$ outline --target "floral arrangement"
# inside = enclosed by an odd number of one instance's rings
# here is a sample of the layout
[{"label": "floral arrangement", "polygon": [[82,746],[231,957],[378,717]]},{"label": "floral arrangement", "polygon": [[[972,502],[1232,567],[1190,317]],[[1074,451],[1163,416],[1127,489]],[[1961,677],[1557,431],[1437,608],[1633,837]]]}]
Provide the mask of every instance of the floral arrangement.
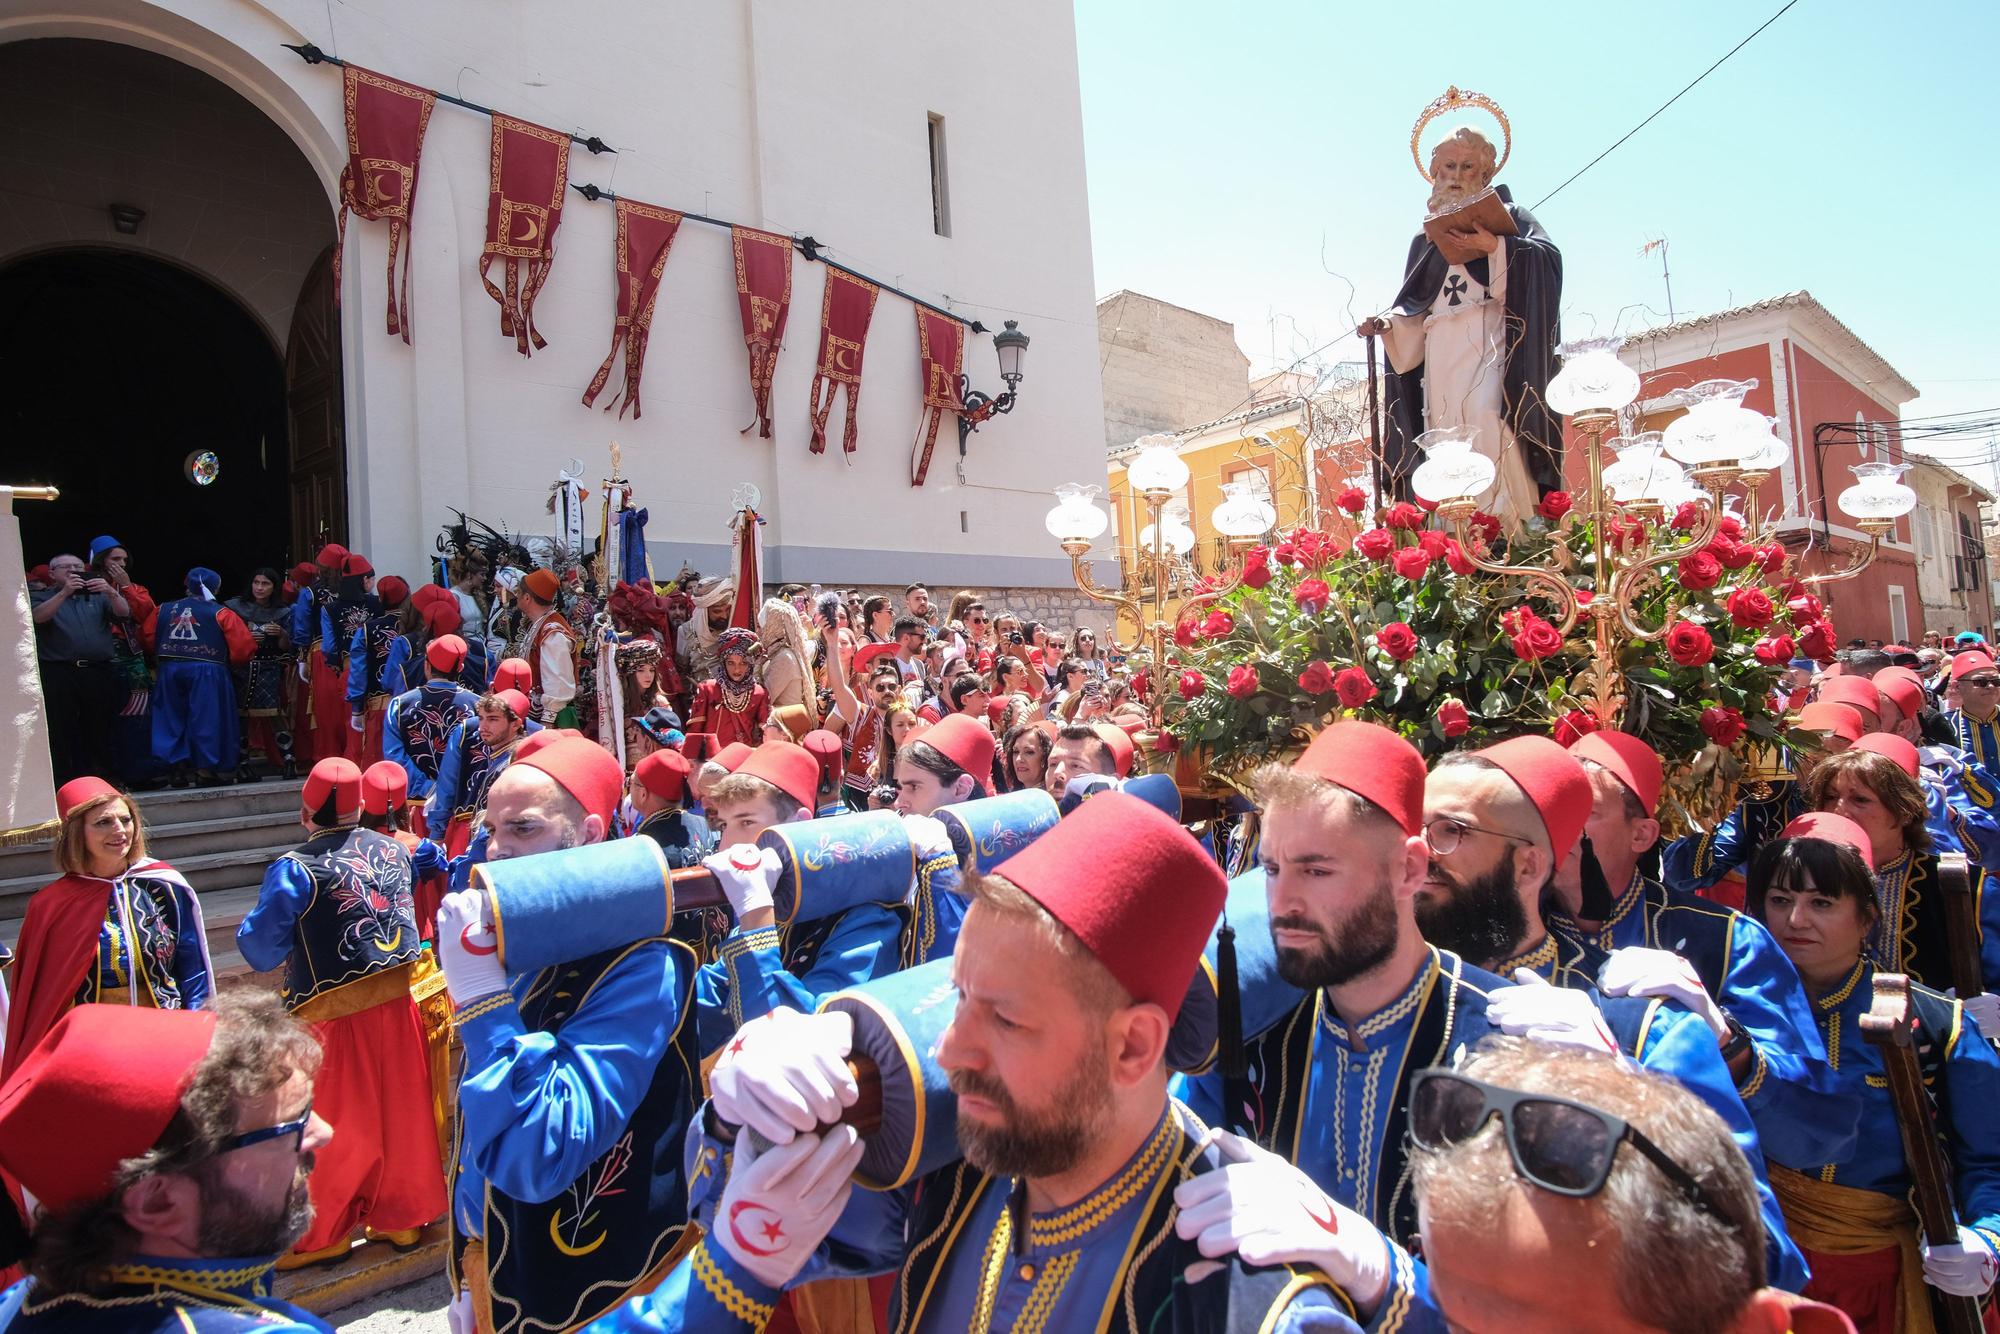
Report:
[{"label": "floral arrangement", "polygon": [[[1264,760],[1286,756],[1335,716],[1357,717],[1391,726],[1429,757],[1523,733],[1548,734],[1564,745],[1599,727],[1578,674],[1590,662],[1593,624],[1587,609],[1566,636],[1546,615],[1553,610],[1514,579],[1481,571],[1420,507],[1401,501],[1348,543],[1317,531],[1300,531],[1249,552],[1240,585],[1185,615],[1175,628],[1178,662],[1169,675],[1168,735],[1213,777],[1231,781]],[[1838,640],[1821,601],[1788,576],[1787,554],[1776,543],[1748,544],[1740,520],[1726,514],[1707,543],[1692,546],[1700,511],[1692,503],[1657,525],[1631,515],[1612,521],[1605,540],[1623,554],[1681,553],[1637,590],[1632,611],[1642,625],[1665,627],[1658,639],[1644,640],[1619,632],[1618,667],[1625,704],[1617,725],[1649,741],[1678,777],[1669,787],[1693,820],[1701,788],[1738,779],[1751,747],[1787,739],[1774,692],[1794,657],[1830,660]],[[1555,491],[1507,545],[1506,564],[1551,567],[1567,558],[1580,599],[1593,597],[1590,527],[1569,519],[1570,496]],[[1502,533],[1498,519],[1478,513],[1468,526],[1481,558]],[[1352,487],[1336,503],[1359,514],[1367,498]]]}]

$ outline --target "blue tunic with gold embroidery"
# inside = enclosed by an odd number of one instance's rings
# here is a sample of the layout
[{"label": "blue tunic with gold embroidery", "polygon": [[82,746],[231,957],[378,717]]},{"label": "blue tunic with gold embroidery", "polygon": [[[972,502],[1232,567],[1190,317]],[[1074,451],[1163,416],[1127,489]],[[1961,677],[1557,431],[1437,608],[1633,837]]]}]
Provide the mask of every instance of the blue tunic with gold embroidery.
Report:
[{"label": "blue tunic with gold embroidery", "polygon": [[251,1330],[263,1334],[331,1334],[331,1327],[316,1316],[271,1296],[270,1275],[276,1259],[173,1259],[137,1256],[111,1270],[108,1289],[92,1294],[39,1295],[34,1279],[22,1280],[0,1294],[0,1330],[12,1334],[222,1334]]},{"label": "blue tunic with gold embroidery", "polygon": [[864,903],[816,921],[750,929],[734,928],[722,941],[714,961],[703,966],[696,980],[698,1033],[704,1058],[721,1048],[742,1024],[782,1006],[812,1014],[824,996],[900,970],[906,918],[902,905]]}]

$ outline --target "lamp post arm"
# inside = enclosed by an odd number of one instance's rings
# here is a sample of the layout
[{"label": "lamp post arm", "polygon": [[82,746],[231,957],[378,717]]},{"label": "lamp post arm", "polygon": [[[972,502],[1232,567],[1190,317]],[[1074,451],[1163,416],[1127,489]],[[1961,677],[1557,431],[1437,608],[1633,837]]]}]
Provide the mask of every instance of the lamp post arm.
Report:
[{"label": "lamp post arm", "polygon": [[1856,554],[1847,568],[1804,577],[1799,582],[1809,586],[1818,586],[1853,578],[1871,565],[1878,555],[1884,530],[1870,527],[1869,532],[1870,540],[1867,548]]},{"label": "lamp post arm", "polygon": [[1551,569],[1525,566],[1511,566],[1488,560],[1478,553],[1470,537],[1469,519],[1474,507],[1472,502],[1449,502],[1437,511],[1446,516],[1467,560],[1480,570],[1499,576],[1513,578],[1539,589],[1557,605],[1559,613],[1555,626],[1565,637],[1576,624],[1581,605],[1572,586],[1566,578]]},{"label": "lamp post arm", "polygon": [[1095,601],[1113,606],[1131,618],[1141,633],[1130,643],[1118,639],[1115,617],[1109,634],[1115,648],[1128,655],[1144,642],[1145,620],[1141,605],[1136,599],[1101,588],[1090,573],[1087,560],[1088,544],[1083,544],[1069,551],[1072,562],[1073,582],[1078,590]]}]

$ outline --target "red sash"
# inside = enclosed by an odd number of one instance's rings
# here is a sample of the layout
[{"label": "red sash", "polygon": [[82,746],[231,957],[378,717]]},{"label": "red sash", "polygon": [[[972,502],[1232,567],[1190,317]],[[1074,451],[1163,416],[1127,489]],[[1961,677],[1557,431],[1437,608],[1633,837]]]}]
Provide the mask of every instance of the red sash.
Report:
[{"label": "red sash", "polygon": [[[570,137],[566,134],[496,113],[492,118],[489,203],[479,273],[483,285],[500,306],[502,335],[513,337],[522,356],[547,345],[533,325],[532,307],[553,265],[553,238],[559,225],[567,182]],[[486,275],[495,258],[505,260],[505,293],[495,286]]]},{"label": "red sash", "polygon": [[749,357],[749,369],[756,416],[753,423],[762,438],[771,438],[770,399],[776,359],[782,342],[790,299],[792,242],[786,236],[739,226],[731,228],[740,315]]},{"label": "red sash", "polygon": [[811,388],[811,453],[824,453],[826,442],[826,424],[841,385],[847,387],[847,403],[843,442],[844,453],[855,453],[857,438],[857,407],[865,340],[879,291],[876,285],[837,269],[827,268],[824,287],[818,368]]},{"label": "red sash", "polygon": [[335,302],[339,304],[342,286],[340,279],[346,219],[349,212],[367,221],[389,221],[387,329],[410,343],[409,258],[405,251],[399,307],[396,263],[412,213],[422,143],[436,94],[350,64],[344,68],[344,106],[348,161],[340,176],[341,208],[333,257],[333,287]]},{"label": "red sash", "polygon": [[923,381],[923,415],[913,453],[911,486],[920,488],[925,482],[940,425],[946,413],[962,413],[965,407],[960,390],[963,369],[966,326],[955,319],[916,306]]},{"label": "red sash", "polygon": [[628,407],[636,420],[640,416],[639,387],[657,295],[668,254],[683,215],[675,211],[622,198],[616,202],[617,233],[616,246],[617,307],[611,350],[582,397],[583,404],[590,407],[609,379],[622,343],[624,348],[624,377],[620,418]]}]

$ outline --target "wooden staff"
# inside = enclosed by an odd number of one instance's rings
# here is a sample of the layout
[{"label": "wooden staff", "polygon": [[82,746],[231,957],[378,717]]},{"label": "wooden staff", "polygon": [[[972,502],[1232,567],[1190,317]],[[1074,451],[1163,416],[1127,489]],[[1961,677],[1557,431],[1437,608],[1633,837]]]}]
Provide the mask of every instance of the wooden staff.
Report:
[{"label": "wooden staff", "polygon": [[[1914,1183],[1913,1199],[1922,1236],[1932,1246],[1958,1243],[1958,1218],[1953,1198],[1951,1167],[1938,1142],[1931,1105],[1923,1085],[1914,1045],[1915,1020],[1911,1006],[1908,977],[1898,973],[1875,973],[1871,1009],[1858,1020],[1866,1040],[1880,1049],[1907,1165]],[[1940,1318],[1938,1327],[1942,1334],[1980,1334],[1983,1328],[1978,1299],[1932,1290],[1929,1295]]]},{"label": "wooden staff", "polygon": [[1947,952],[1951,981],[1959,1000],[1967,1000],[1985,992],[1979,942],[1980,936],[1977,898],[1967,856],[1963,852],[1942,853],[1938,859],[1938,872],[1942,890]]},{"label": "wooden staff", "polygon": [[1371,464],[1375,495],[1378,505],[1387,503],[1388,498],[1384,490],[1383,462],[1384,454],[1380,413],[1378,402],[1376,336],[1371,333],[1363,335],[1367,379],[1366,396],[1369,425]]}]

